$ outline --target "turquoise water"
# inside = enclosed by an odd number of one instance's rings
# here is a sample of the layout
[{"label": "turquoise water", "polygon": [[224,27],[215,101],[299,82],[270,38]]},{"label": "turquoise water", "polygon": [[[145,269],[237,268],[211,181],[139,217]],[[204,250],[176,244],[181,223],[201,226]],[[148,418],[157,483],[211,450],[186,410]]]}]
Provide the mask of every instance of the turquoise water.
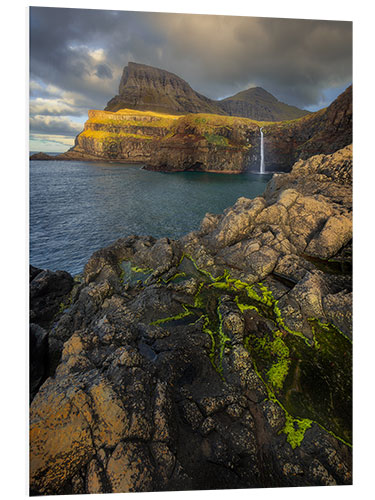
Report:
[{"label": "turquoise water", "polygon": [[229,175],[194,172],[170,173],[151,172],[133,165],[81,162],[47,161],[30,161],[30,261],[34,266],[55,270],[62,269],[74,274],[81,272],[86,262],[94,251],[110,244],[119,238],[134,234],[176,238],[198,228],[206,212],[220,213],[226,208],[234,204],[239,196],[251,198],[263,193],[266,184],[272,175],[245,174]]}]

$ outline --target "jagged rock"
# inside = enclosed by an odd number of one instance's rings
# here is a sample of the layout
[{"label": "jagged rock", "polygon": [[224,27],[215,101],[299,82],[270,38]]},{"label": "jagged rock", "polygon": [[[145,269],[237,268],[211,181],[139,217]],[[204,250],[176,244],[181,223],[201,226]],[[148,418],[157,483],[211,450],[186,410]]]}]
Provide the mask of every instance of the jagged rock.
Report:
[{"label": "jagged rock", "polygon": [[313,238],[308,245],[306,249],[306,254],[323,259],[327,259],[333,256],[352,239],[352,222],[349,217],[342,215],[338,215],[329,217],[319,235]]},{"label": "jagged rock", "polygon": [[37,272],[36,268],[32,268],[31,272],[30,293],[30,321],[41,326],[49,326],[49,324],[56,314],[59,312],[61,304],[63,304],[73,287],[74,281],[71,275],[64,271],[60,271],[52,272],[48,270],[40,270]]},{"label": "jagged rock", "polygon": [[48,365],[48,335],[46,331],[38,325],[31,323],[29,330],[29,368],[30,380],[29,382],[30,400],[32,400],[39,388],[41,384],[45,379]]},{"label": "jagged rock", "polygon": [[242,239],[250,231],[253,226],[256,215],[265,207],[265,201],[260,197],[250,200],[242,197],[239,198],[234,206],[226,210],[224,216],[220,221],[212,236],[214,246],[223,247],[231,245],[240,239]]},{"label": "jagged rock", "polygon": [[352,293],[345,290],[343,290],[335,294],[328,294],[323,297],[323,302],[324,316],[350,338],[352,338]]},{"label": "jagged rock", "polygon": [[53,160],[53,156],[47,154],[43,152],[37,152],[39,153],[35,153],[30,156],[30,160],[45,160],[43,161],[49,160],[47,161]]},{"label": "jagged rock", "polygon": [[94,459],[89,462],[87,473],[87,478],[86,480],[87,484],[86,488],[88,493],[93,493],[91,494],[100,493],[105,490],[105,482],[103,479],[105,476],[103,467],[99,461]]},{"label": "jagged rock", "polygon": [[152,491],[154,468],[150,459],[148,450],[146,445],[139,443],[124,443],[120,442],[117,446],[109,459],[106,471],[113,493],[134,492],[141,492]]},{"label": "jagged rock", "polygon": [[30,380],[29,389],[30,401],[33,399],[37,391],[48,375],[49,365],[50,364],[48,347],[49,339],[49,328],[52,322],[58,318],[62,313],[63,309],[67,307],[72,297],[74,281],[69,273],[62,271],[52,272],[48,270],[43,270],[30,265],[30,292],[29,299],[30,303],[29,316],[30,321],[29,330],[29,350],[30,372]]}]

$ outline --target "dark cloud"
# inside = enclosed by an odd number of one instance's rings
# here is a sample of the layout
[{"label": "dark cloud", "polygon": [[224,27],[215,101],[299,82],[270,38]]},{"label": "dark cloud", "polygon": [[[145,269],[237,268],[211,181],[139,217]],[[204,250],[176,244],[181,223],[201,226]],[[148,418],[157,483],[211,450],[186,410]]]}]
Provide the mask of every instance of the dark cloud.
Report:
[{"label": "dark cloud", "polygon": [[263,87],[284,102],[302,107],[323,105],[327,91],[350,84],[352,77],[352,24],[347,22],[171,14],[47,8],[32,7],[30,17],[30,69],[32,81],[44,84],[32,90],[32,97],[48,97],[46,87],[59,88],[64,95],[74,94],[73,106],[102,109],[110,98],[116,94],[123,67],[130,61],[153,65],[173,72],[185,79],[196,90],[212,98],[222,98],[254,85]]},{"label": "dark cloud", "polygon": [[351,81],[352,65],[352,24],[347,22],[317,21],[304,20],[211,16],[171,16],[158,14],[154,16],[154,23],[165,35],[169,43],[165,44],[163,57],[173,62],[173,70],[185,78],[189,77],[190,83],[201,92],[217,98],[234,93],[254,85],[261,86],[286,102],[303,107],[317,104],[322,96],[323,90],[329,87],[342,85]]},{"label": "dark cloud", "polygon": [[113,74],[111,70],[107,65],[103,64],[99,64],[96,68],[96,70],[95,75],[102,79],[111,79],[113,78]]}]

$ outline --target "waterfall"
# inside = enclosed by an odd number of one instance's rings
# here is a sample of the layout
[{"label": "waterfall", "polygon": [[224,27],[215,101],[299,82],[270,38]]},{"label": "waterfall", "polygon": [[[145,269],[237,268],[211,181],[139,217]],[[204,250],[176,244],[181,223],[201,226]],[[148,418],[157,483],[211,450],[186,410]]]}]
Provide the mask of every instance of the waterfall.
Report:
[{"label": "waterfall", "polygon": [[263,127],[260,128],[261,139],[260,150],[261,148],[260,155],[260,173],[263,174],[265,173],[264,156],[264,144],[263,131]]}]

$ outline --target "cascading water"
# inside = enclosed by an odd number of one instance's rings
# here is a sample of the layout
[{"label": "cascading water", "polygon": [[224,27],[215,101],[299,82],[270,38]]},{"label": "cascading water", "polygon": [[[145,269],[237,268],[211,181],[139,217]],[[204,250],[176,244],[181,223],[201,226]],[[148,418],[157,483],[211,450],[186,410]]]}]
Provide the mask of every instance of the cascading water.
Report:
[{"label": "cascading water", "polygon": [[261,127],[260,130],[261,137],[260,152],[260,174],[264,174],[265,173],[264,156],[264,144],[263,131],[263,127]]}]

